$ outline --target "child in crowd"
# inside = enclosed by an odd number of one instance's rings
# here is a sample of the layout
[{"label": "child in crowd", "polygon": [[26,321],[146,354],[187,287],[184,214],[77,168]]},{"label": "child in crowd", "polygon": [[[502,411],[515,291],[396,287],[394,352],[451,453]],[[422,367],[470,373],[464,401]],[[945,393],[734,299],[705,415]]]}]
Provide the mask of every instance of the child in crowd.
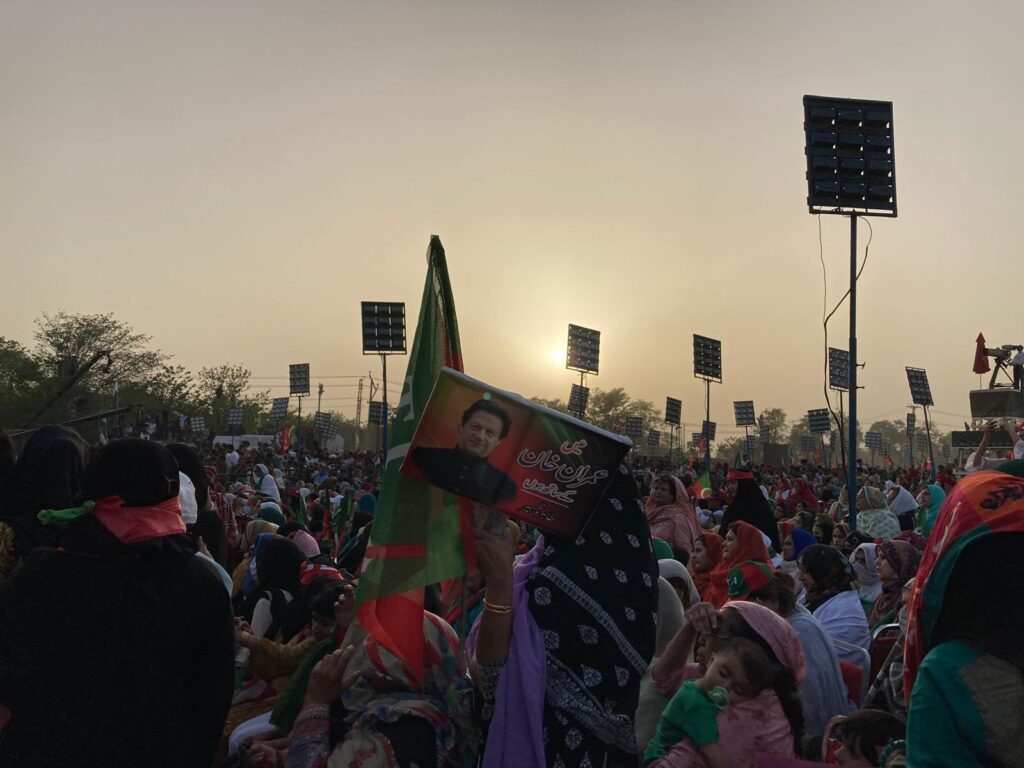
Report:
[{"label": "child in crowd", "polygon": [[674,745],[686,737],[692,740],[708,768],[728,768],[728,758],[719,745],[717,714],[731,703],[752,699],[759,695],[770,683],[766,673],[770,663],[764,651],[754,642],[741,638],[734,638],[712,655],[706,672],[701,678],[685,682],[665,708],[654,738],[644,752],[644,765],[667,756]]}]

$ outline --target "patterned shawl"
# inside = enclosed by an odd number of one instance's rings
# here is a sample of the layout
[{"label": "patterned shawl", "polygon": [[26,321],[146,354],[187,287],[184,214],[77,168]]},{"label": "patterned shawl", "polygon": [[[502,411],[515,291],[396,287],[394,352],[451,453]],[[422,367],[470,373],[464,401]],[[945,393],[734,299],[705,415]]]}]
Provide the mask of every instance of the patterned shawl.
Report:
[{"label": "patterned shawl", "polygon": [[573,768],[580,766],[636,766],[639,761],[634,722],[641,681],[655,650],[659,574],[642,505],[627,468],[620,466],[604,499],[576,543],[551,538],[528,580],[529,610],[541,632],[546,650],[546,676],[544,717],[546,763]]}]

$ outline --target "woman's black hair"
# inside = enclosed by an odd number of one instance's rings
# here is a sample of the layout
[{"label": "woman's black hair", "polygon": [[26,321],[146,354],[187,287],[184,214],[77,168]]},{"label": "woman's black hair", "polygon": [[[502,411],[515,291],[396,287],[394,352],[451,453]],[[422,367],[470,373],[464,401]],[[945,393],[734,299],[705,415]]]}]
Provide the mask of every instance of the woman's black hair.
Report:
[{"label": "woman's black hair", "polygon": [[124,439],[110,442],[97,454],[86,469],[82,495],[87,499],[94,500],[119,495],[127,506],[149,506],[177,497],[179,490],[178,464],[171,452],[164,446],[154,441],[138,439]]},{"label": "woman's black hair", "polygon": [[833,737],[841,740],[845,748],[851,755],[868,761],[873,764],[879,760],[879,751],[887,746],[889,742],[904,739],[906,734],[906,726],[904,722],[891,713],[874,709],[863,709],[854,713],[836,725],[832,733]]},{"label": "woman's black hair", "polygon": [[797,680],[794,674],[780,662],[771,647],[746,621],[738,612],[723,609],[719,614],[718,619],[719,629],[724,628],[730,637],[739,637],[754,642],[765,654],[770,663],[768,687],[775,691],[793,733],[795,754],[800,757],[805,724],[802,702],[799,695]]},{"label": "woman's black hair", "polygon": [[297,521],[292,520],[287,522],[279,527],[276,533],[280,536],[287,538],[294,532],[301,531],[309,532],[307,527],[303,524]]},{"label": "woman's black hair", "polygon": [[228,546],[223,524],[218,513],[207,509],[199,509],[197,516],[197,520],[191,527],[191,534],[195,537],[201,537],[213,559],[226,569],[228,568]]}]

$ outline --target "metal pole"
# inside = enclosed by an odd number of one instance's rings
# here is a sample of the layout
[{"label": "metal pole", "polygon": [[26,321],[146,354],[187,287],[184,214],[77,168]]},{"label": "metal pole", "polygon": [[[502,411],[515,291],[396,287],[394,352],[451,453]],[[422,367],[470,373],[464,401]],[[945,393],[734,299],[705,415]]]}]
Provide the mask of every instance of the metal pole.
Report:
[{"label": "metal pole", "polygon": [[386,355],[381,354],[382,364],[382,375],[383,383],[382,387],[383,409],[383,424],[382,471],[386,467],[388,447],[388,419],[387,378]]},{"label": "metal pole", "polygon": [[930,423],[929,410],[927,406],[922,407],[925,417],[926,431],[928,439],[929,459],[931,465],[930,472],[931,481],[934,483],[936,476],[936,468],[934,460],[932,441],[930,431]]},{"label": "metal pole", "polygon": [[298,395],[298,418],[295,443],[296,441],[297,453],[298,457],[301,461],[303,455],[302,450],[301,430],[302,408],[302,396]]},{"label": "metal pole", "polygon": [[706,387],[706,417],[705,421],[707,428],[704,435],[705,443],[705,455],[708,472],[710,472],[711,464],[711,454],[710,445],[711,441],[710,434],[710,379],[705,379]]},{"label": "metal pole", "polygon": [[857,215],[850,215],[850,279],[849,364],[848,370],[849,388],[849,430],[848,434],[849,460],[847,468],[847,480],[849,511],[849,522],[851,530],[856,530],[856,516],[857,478],[856,466],[857,448],[857,362],[858,358],[856,330],[856,291],[857,269]]},{"label": "metal pole", "polygon": [[848,470],[846,450],[846,444],[843,436],[845,420],[843,398],[843,391],[838,390],[840,407],[839,412],[839,432],[838,441],[841,452],[841,460],[844,475],[848,475]]}]

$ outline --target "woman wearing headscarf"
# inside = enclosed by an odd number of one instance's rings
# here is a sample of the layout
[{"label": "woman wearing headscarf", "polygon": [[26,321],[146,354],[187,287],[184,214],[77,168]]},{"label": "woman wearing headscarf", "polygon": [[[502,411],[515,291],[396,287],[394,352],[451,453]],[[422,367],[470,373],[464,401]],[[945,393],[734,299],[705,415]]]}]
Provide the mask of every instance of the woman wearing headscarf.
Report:
[{"label": "woman wearing headscarf", "polygon": [[872,543],[858,545],[850,558],[856,578],[858,595],[866,616],[869,615],[876,601],[882,593],[883,588],[876,565],[876,553],[877,545]]},{"label": "woman wearing headscarf", "polygon": [[918,493],[916,500],[919,505],[918,510],[917,525],[923,536],[929,537],[941,508],[947,497],[945,490],[939,484],[929,484]]},{"label": "woman wearing headscarf", "polygon": [[[804,550],[799,559],[799,574],[806,590],[805,603],[807,608],[833,638],[862,647],[866,650],[870,647],[870,634],[865,614],[855,587],[854,571],[850,561],[833,547],[816,544]],[[862,662],[853,652],[839,653],[841,659],[858,665]]]},{"label": "woman wearing headscarf", "polygon": [[7,481],[0,491],[0,582],[38,546],[54,546],[59,536],[53,527],[41,525],[36,514],[43,509],[63,509],[71,506],[79,494],[83,480],[85,443],[74,430],[60,425],[49,425],[36,430],[25,444],[16,462],[6,473]]},{"label": "woman wearing headscarf", "polygon": [[[765,653],[770,663],[768,687],[753,699],[728,706],[717,715],[719,742],[732,768],[754,768],[758,754],[792,757],[797,756],[804,729],[804,716],[797,685],[805,673],[805,662],[798,635],[787,621],[763,606],[743,601],[730,603],[716,613],[706,602],[695,607],[652,671],[652,679],[664,695],[672,696],[686,680],[695,679],[702,674],[701,663],[686,664],[699,634],[706,639],[704,652],[698,657],[705,661],[718,647],[733,638],[744,638],[757,644]],[[651,763],[647,768],[704,768],[705,763],[693,743],[687,738],[675,745],[663,759]]]},{"label": "woman wearing headscarf", "polygon": [[733,566],[745,561],[752,561],[770,564],[771,560],[760,531],[750,524],[743,522],[734,522],[729,528],[724,542],[722,559],[710,574],[709,584],[702,596],[703,600],[717,609],[722,607],[728,599],[727,577]]},{"label": "woman wearing headscarf", "polygon": [[195,545],[186,534],[178,500],[179,479],[176,461],[163,445],[149,440],[118,440],[107,444],[90,464],[85,475],[82,507],[41,511],[41,520],[62,528],[59,549],[37,549],[0,589],[0,704],[13,713],[0,740],[0,765],[88,765],[209,766],[232,695],[234,642],[229,597],[210,568],[195,556]]},{"label": "woman wearing headscarf", "polygon": [[268,539],[257,543],[261,545],[256,552],[256,586],[243,605],[240,616],[249,624],[251,633],[258,637],[274,638],[278,635],[289,604],[300,592],[300,570],[305,557],[293,541],[274,535],[263,534],[260,538],[268,535]]},{"label": "woman wearing headscarf", "polygon": [[728,531],[732,523],[741,521],[749,524],[762,531],[771,540],[771,548],[777,552],[780,551],[779,533],[771,504],[764,495],[754,479],[753,473],[747,470],[732,470],[727,474],[725,490],[730,499],[720,526],[720,531]]},{"label": "woman wearing headscarf", "polygon": [[515,765],[636,767],[639,757],[634,722],[641,680],[655,651],[658,570],[634,481],[622,465],[582,534],[574,542],[545,534],[511,572],[511,537],[496,540],[507,545],[499,554],[489,554],[498,545],[492,533],[477,531],[478,559],[488,587],[487,604],[467,643],[472,672],[484,701],[487,738],[482,765],[486,768]]},{"label": "woman wearing headscarf", "polygon": [[707,532],[697,538],[693,554],[689,564],[689,569],[695,586],[702,599],[706,600],[704,595],[711,581],[711,574],[722,558],[724,539],[716,533]]},{"label": "woman wearing headscarf", "polygon": [[253,557],[254,549],[260,535],[267,533],[275,533],[278,529],[277,525],[261,519],[250,520],[246,528],[242,539],[245,552],[242,560],[232,573],[233,597],[242,592],[246,578],[251,572],[253,568]]},{"label": "woman wearing headscarf", "polygon": [[914,497],[909,490],[901,485],[896,485],[893,490],[895,491],[891,500],[889,500],[888,505],[891,512],[896,515],[902,531],[913,530],[916,522],[916,512],[918,508],[918,504]]},{"label": "woman wearing headscarf", "polygon": [[685,487],[679,478],[669,473],[663,473],[656,478],[645,506],[645,512],[650,528],[652,536],[666,541],[674,552],[685,551],[688,555],[692,552],[696,538],[701,534],[695,511],[690,503]]},{"label": "woman wearing headscarf", "polygon": [[915,576],[922,558],[922,552],[904,541],[894,540],[887,542],[882,542],[877,545],[875,566],[880,580],[881,592],[873,604],[867,620],[872,631],[882,625],[895,622],[902,602],[901,593],[905,584]]},{"label": "woman wearing headscarf", "polygon": [[1024,724],[1024,611],[1012,603],[1024,590],[1024,482],[1019,461],[1001,465],[1013,472],[981,471],[970,474],[952,490],[934,526],[943,536],[929,548],[919,569],[909,607],[904,691],[911,692],[907,733],[908,753],[913,765],[971,767],[1020,765]]},{"label": "woman wearing headscarf", "polygon": [[814,618],[806,608],[797,604],[794,580],[782,571],[770,571],[764,564],[745,562],[737,566],[730,572],[729,585],[730,601],[743,600],[764,606],[788,621],[799,636],[806,664],[806,675],[798,686],[806,720],[806,744],[816,750],[832,716],[851,714],[855,709],[842,676],[837,654],[830,637],[818,620]]},{"label": "woman wearing headscarf", "polygon": [[797,478],[793,484],[793,488],[789,496],[786,500],[786,504],[790,515],[796,515],[797,511],[797,505],[803,502],[804,508],[816,516],[821,510],[820,501],[815,495],[807,482],[804,478]]},{"label": "woman wearing headscarf", "polygon": [[899,535],[901,531],[899,520],[886,505],[884,497],[880,490],[872,486],[862,486],[859,490],[857,496],[857,511],[856,524],[857,530],[874,539],[890,540]]},{"label": "woman wearing headscarf", "polygon": [[[458,636],[448,624],[432,613],[423,613],[424,656],[422,681],[413,678],[404,662],[371,636],[362,642],[358,655],[352,646],[336,651],[318,662],[309,678],[303,708],[295,722],[287,755],[286,768],[318,768],[324,765],[369,768],[416,765],[443,768],[462,768],[475,763],[475,743],[469,703],[470,686],[460,654]],[[344,720],[340,739],[332,740],[332,712]],[[361,665],[364,669],[357,675],[347,668]]]}]

